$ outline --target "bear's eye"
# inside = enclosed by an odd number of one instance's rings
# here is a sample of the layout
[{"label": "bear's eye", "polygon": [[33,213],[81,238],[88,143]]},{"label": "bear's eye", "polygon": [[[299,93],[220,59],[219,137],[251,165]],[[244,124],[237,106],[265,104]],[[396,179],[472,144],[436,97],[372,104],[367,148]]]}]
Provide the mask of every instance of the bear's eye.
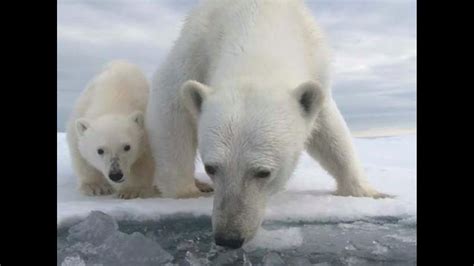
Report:
[{"label": "bear's eye", "polygon": [[130,144],[129,146],[128,144],[124,146],[124,151],[129,151],[131,149]]},{"label": "bear's eye", "polygon": [[209,165],[205,165],[205,170],[208,175],[214,175],[216,172],[216,167],[214,166]]},{"label": "bear's eye", "polygon": [[271,173],[269,172],[271,171],[265,170],[259,170],[261,171],[257,171],[254,175],[254,177],[259,178],[265,178],[269,177]]},{"label": "bear's eye", "polygon": [[101,148],[100,147],[97,151],[98,154],[100,155],[104,154],[104,150]]}]

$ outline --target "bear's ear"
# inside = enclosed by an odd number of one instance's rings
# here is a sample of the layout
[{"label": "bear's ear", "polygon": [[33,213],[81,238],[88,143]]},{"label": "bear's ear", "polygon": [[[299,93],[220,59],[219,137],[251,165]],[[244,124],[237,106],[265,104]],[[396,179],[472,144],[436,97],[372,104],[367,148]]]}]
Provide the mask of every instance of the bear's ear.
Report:
[{"label": "bear's ear", "polygon": [[144,116],[143,112],[139,111],[134,111],[129,117],[131,120],[132,121],[137,124],[140,128],[143,128],[144,126]]},{"label": "bear's ear", "polygon": [[325,101],[326,95],[321,86],[319,82],[312,80],[305,82],[298,86],[292,93],[298,102],[305,117],[309,117],[310,118],[317,114],[321,108]]},{"label": "bear's ear", "polygon": [[75,123],[76,131],[78,135],[79,136],[83,136],[86,130],[90,128],[90,124],[89,121],[84,118],[80,118],[75,121]]},{"label": "bear's ear", "polygon": [[184,83],[181,88],[180,93],[181,100],[188,111],[196,118],[198,117],[201,112],[203,102],[211,92],[211,88],[203,84],[193,80],[189,80]]}]

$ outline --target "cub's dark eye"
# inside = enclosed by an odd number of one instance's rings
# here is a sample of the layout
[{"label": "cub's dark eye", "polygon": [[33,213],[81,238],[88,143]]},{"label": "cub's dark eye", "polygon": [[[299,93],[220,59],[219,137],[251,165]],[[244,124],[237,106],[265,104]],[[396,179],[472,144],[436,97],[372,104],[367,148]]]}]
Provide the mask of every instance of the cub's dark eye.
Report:
[{"label": "cub's dark eye", "polygon": [[216,167],[214,166],[209,165],[205,165],[205,170],[208,175],[214,175],[216,172]]},{"label": "cub's dark eye", "polygon": [[124,146],[124,151],[129,151],[131,149],[130,144],[129,146],[128,144]]},{"label": "cub's dark eye", "polygon": [[99,154],[100,155],[104,154],[104,150],[100,148],[97,150],[98,155]]},{"label": "cub's dark eye", "polygon": [[261,171],[257,171],[254,175],[254,177],[259,178],[265,178],[269,177],[271,173],[269,172],[271,171],[265,170],[259,170]]}]

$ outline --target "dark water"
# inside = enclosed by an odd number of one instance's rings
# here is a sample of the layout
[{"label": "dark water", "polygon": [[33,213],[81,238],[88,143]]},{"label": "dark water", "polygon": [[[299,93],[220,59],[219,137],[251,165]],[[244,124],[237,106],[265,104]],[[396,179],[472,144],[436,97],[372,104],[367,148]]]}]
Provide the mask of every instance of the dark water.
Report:
[{"label": "dark water", "polygon": [[236,250],[228,250],[214,245],[210,218],[205,216],[198,217],[182,215],[164,218],[158,222],[115,222],[111,217],[99,212],[95,212],[82,222],[67,228],[58,229],[58,244],[57,253],[58,265],[416,265],[416,223],[403,223],[395,218],[380,218],[367,221],[359,221],[348,223],[282,223],[268,222],[263,225],[264,234],[258,236],[254,242]]}]

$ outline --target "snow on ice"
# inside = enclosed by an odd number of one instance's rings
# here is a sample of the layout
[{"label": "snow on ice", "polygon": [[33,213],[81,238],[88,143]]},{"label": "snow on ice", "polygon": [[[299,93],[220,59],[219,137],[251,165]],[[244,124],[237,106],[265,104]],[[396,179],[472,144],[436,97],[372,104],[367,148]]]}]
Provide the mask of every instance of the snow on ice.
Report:
[{"label": "snow on ice", "polygon": [[[335,181],[317,163],[304,152],[297,167],[287,186],[287,190],[275,195],[267,207],[266,220],[285,221],[317,221],[321,222],[342,221],[353,221],[375,217],[395,217],[416,223],[416,134],[402,136],[366,139],[358,138],[354,140],[370,182],[379,191],[395,195],[397,198],[378,199],[334,196],[330,193],[335,189]],[[162,217],[179,213],[187,213],[195,215],[210,215],[212,208],[212,197],[205,197],[190,199],[165,199],[161,198],[124,200],[118,199],[113,196],[88,197],[80,194],[76,187],[77,181],[72,169],[64,133],[58,133],[57,140],[58,153],[57,180],[57,191],[58,211],[57,222],[58,228],[64,225],[68,225],[85,218],[93,210],[99,210],[119,220],[134,220],[139,221],[158,220]],[[198,161],[196,176],[198,179],[210,182],[209,178],[205,175],[202,164]]]}]

